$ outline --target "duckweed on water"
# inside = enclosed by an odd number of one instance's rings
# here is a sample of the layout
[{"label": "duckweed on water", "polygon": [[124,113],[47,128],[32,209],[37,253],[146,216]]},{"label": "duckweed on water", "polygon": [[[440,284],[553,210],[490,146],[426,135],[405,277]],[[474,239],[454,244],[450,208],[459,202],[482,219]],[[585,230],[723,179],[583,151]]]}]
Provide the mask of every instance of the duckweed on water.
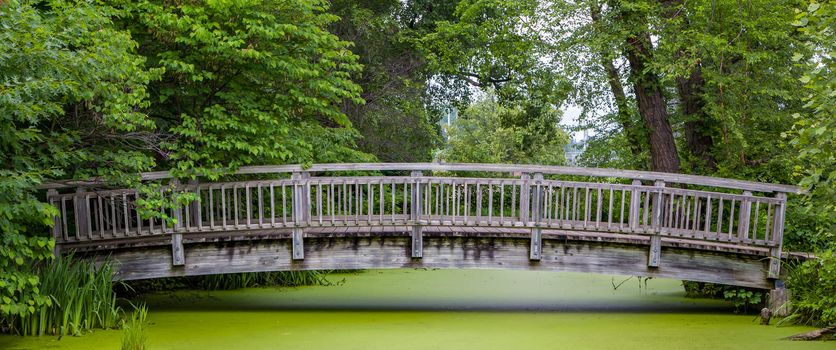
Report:
[{"label": "duckweed on water", "polygon": [[[235,291],[184,291],[147,296],[150,313],[148,333],[153,349],[378,349],[640,349],[788,349],[832,349],[833,343],[781,341],[782,337],[808,330],[802,327],[758,326],[751,315],[733,315],[734,306],[722,301],[685,298],[679,281],[651,279],[646,288],[630,280],[615,291],[611,282],[627,278],[572,273],[472,270],[388,270],[333,276],[346,279],[343,285],[288,288],[260,288]],[[98,331],[90,335],[63,339],[43,338],[0,337],[0,349],[118,349],[121,334],[116,331]]]}]

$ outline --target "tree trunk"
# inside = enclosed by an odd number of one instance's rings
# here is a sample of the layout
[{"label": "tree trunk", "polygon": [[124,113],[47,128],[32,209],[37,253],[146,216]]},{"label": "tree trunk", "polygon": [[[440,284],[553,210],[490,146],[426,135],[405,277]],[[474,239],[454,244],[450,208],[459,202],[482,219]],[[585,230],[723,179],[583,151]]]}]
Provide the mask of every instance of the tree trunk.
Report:
[{"label": "tree trunk", "polygon": [[789,340],[802,340],[806,341],[823,339],[825,336],[829,336],[832,338],[836,333],[836,325],[831,325],[831,326],[800,334],[798,334],[782,339]]},{"label": "tree trunk", "polygon": [[[649,136],[652,170],[656,171],[676,173],[680,171],[680,163],[672,130],[668,120],[665,102],[658,76],[647,67],[652,57],[650,36],[646,30],[642,30],[637,34],[633,34],[626,39],[626,51],[640,114],[650,134]],[[641,29],[647,27],[646,20],[637,14],[622,11],[622,14],[628,25],[641,25]]]},{"label": "tree trunk", "polygon": [[677,78],[677,89],[680,99],[682,107],[682,112],[685,118],[685,135],[688,148],[690,152],[699,160],[701,167],[710,172],[716,170],[716,161],[712,154],[710,153],[713,147],[713,139],[711,135],[708,116],[704,111],[705,103],[701,96],[704,88],[704,80],[701,73],[701,69],[698,64],[692,70],[688,78],[681,77]]},{"label": "tree trunk", "polygon": [[[631,154],[635,157],[640,157],[644,146],[646,145],[646,140],[643,139],[642,130],[635,122],[630,112],[630,108],[620,77],[619,73],[612,61],[608,58],[605,52],[601,52],[601,63],[606,73],[608,82],[615,100],[617,109],[616,120],[623,129],[629,144]],[[600,9],[598,4],[592,4],[590,8],[590,15],[593,22],[600,25]]]},{"label": "tree trunk", "polygon": [[[677,90],[680,100],[681,110],[685,120],[685,134],[686,142],[689,152],[697,158],[700,163],[698,167],[705,167],[705,170],[712,171],[716,170],[716,160],[710,153],[713,147],[713,139],[711,135],[709,118],[704,109],[705,103],[702,97],[705,84],[699,63],[692,67],[688,77],[681,76],[676,78]],[[690,23],[685,16],[684,5],[681,0],[662,0],[661,3],[663,7],[662,16],[670,21],[677,21],[678,15],[683,17],[678,20],[680,32],[687,30]],[[675,58],[679,59],[685,56],[682,47],[676,53]]]}]

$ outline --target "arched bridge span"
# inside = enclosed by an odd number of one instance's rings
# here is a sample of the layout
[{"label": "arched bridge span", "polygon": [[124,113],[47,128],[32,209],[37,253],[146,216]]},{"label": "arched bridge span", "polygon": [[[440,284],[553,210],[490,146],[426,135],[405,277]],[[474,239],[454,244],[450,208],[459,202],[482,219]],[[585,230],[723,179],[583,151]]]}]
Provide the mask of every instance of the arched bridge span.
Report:
[{"label": "arched bridge span", "polygon": [[164,182],[159,195],[191,197],[191,203],[160,209],[175,222],[140,216],[135,202],[148,196],[132,189],[106,189],[93,181],[49,185],[48,200],[60,210],[53,231],[58,249],[96,258],[111,257],[122,280],[240,272],[318,269],[352,269],[422,267],[445,268],[497,268],[576,271],[664,277],[765,288],[770,288],[780,276],[781,249],[787,194],[799,191],[797,187],[690,175],[604,169],[519,165],[411,163],[405,164],[322,164],[304,168],[295,165],[244,167],[224,181],[178,183],[165,172],[143,174],[144,179]]}]

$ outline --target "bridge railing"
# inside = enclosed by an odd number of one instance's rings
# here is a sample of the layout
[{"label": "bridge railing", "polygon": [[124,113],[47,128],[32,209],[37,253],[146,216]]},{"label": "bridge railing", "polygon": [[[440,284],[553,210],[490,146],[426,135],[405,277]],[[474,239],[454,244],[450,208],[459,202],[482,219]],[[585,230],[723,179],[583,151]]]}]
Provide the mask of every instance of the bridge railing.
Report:
[{"label": "bridge railing", "polygon": [[[135,190],[98,190],[95,183],[84,183],[69,193],[59,193],[57,185],[49,191],[48,200],[60,210],[53,231],[58,245],[80,242],[112,241],[135,237],[170,235],[179,242],[184,234],[199,232],[246,232],[284,228],[294,229],[294,246],[301,246],[305,228],[317,227],[386,226],[409,226],[413,236],[413,256],[420,257],[422,226],[510,227],[529,228],[532,233],[532,259],[539,259],[540,233],[546,229],[649,235],[658,257],[661,237],[676,237],[702,241],[724,242],[746,247],[767,247],[773,257],[780,257],[787,192],[797,192],[796,187],[688,175],[587,168],[469,164],[326,164],[304,169],[297,166],[258,167],[243,168],[238,175],[267,177],[267,179],[181,184],[171,180],[175,194],[188,194],[195,199],[187,205],[159,209],[175,220],[167,222],[159,218],[143,218],[136,204],[140,194]],[[162,173],[142,174],[149,180],[167,179]],[[406,171],[411,173],[383,176],[378,171]],[[584,181],[560,179],[567,176],[584,177]],[[372,175],[356,176],[362,171],[375,171]],[[778,266],[770,268],[770,275],[777,275]],[[340,175],[345,171],[355,172],[350,176]],[[162,189],[161,195],[175,195]],[[451,176],[464,171],[464,176]]]}]

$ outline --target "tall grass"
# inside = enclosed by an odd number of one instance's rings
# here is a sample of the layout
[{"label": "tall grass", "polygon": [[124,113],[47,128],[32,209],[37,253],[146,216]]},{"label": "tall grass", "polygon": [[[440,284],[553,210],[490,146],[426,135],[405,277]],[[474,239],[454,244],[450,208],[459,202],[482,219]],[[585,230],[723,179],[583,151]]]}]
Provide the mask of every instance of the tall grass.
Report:
[{"label": "tall grass", "polygon": [[144,304],[134,308],[134,310],[130,316],[126,318],[123,324],[123,331],[121,343],[121,350],[143,350],[147,348],[147,308]]},{"label": "tall grass", "polygon": [[33,314],[6,319],[7,326],[20,335],[79,335],[86,331],[96,328],[115,328],[119,320],[121,309],[116,303],[117,298],[112,287],[113,270],[109,262],[99,265],[87,260],[74,260],[72,256],[65,256],[35,267],[36,273],[40,278],[40,294],[50,296],[51,306],[45,305],[36,310]]},{"label": "tall grass", "polygon": [[279,272],[266,272],[223,274],[202,276],[199,280],[198,285],[201,289],[214,290],[225,290],[245,288],[261,286],[292,286],[315,285],[328,285],[332,284],[325,278],[328,272],[322,271],[283,271]]}]

